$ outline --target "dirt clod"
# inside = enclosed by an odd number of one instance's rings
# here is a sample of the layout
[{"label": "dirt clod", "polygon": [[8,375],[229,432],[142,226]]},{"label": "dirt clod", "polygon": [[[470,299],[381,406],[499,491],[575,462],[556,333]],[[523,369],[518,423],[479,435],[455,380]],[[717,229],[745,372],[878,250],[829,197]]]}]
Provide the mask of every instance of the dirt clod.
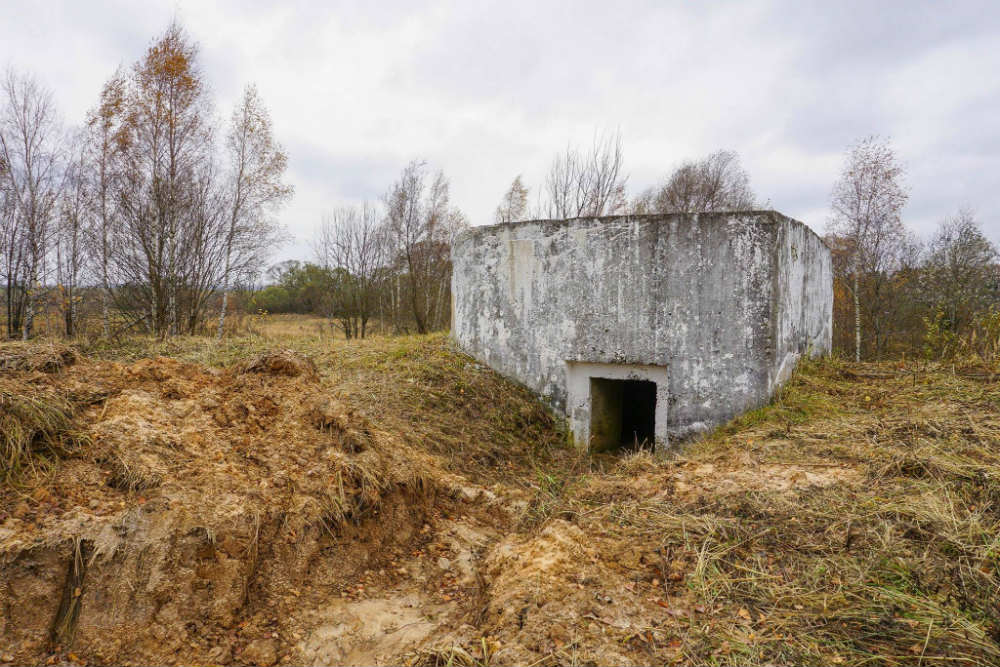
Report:
[{"label": "dirt clod", "polygon": [[244,648],[241,655],[242,659],[253,665],[258,665],[262,667],[270,667],[277,662],[278,656],[276,642],[272,639],[258,639],[251,642]]},{"label": "dirt clod", "polygon": [[242,367],[243,373],[259,373],[292,377],[304,376],[311,379],[317,379],[317,369],[315,363],[310,359],[290,349],[278,349],[265,352],[256,356]]}]

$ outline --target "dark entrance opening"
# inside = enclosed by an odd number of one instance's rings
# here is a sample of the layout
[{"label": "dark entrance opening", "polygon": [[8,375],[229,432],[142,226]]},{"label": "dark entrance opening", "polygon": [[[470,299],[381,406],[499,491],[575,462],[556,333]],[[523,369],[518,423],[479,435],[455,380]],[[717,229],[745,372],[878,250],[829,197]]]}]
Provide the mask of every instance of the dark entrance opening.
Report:
[{"label": "dark entrance opening", "polygon": [[654,437],[656,397],[656,383],[649,381],[630,380],[623,382],[621,445],[635,448],[642,447],[652,448]]},{"label": "dark entrance opening", "polygon": [[602,378],[591,378],[591,451],[599,452],[653,448],[655,439],[656,382],[641,380],[614,380]]}]

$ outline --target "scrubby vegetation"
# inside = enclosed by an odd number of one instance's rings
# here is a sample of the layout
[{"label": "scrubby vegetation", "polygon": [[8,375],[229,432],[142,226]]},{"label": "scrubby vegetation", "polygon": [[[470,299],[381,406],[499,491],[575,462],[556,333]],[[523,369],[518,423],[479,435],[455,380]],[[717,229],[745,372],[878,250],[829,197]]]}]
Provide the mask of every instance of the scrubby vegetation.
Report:
[{"label": "scrubby vegetation", "polygon": [[[345,341],[310,319],[269,317],[255,334],[216,343],[207,337],[139,338],[124,347],[95,346],[76,355],[53,347],[5,346],[3,391],[23,401],[3,418],[18,419],[19,462],[0,486],[0,565],[4,572],[3,642],[19,661],[278,663],[403,661],[415,664],[907,664],[922,663],[993,664],[1000,659],[1000,453],[1000,367],[977,362],[862,364],[828,360],[806,363],[773,401],[662,460],[643,452],[623,458],[585,456],[566,446],[565,433],[529,393],[461,354],[441,335]],[[124,589],[137,600],[173,600],[155,616],[137,615],[135,628],[116,620]],[[127,643],[110,639],[105,628],[117,627],[134,638]]]},{"label": "scrubby vegetation", "polygon": [[[0,377],[0,479],[9,483],[16,482],[24,472],[36,472],[51,459],[65,454],[75,446],[81,435],[74,431],[74,418],[81,405],[80,398],[47,391],[29,389]],[[59,345],[25,345],[12,343],[0,346],[0,372],[38,372],[51,373],[75,362],[76,356],[72,349]]]},{"label": "scrubby vegetation", "polygon": [[631,640],[642,662],[684,661],[699,664],[900,664],[952,662],[988,665],[1000,659],[1000,568],[1000,457],[994,444],[1000,439],[1000,392],[995,369],[923,365],[853,365],[826,361],[806,366],[771,405],[741,418],[704,441],[684,447],[676,460],[660,464],[641,454],[568,494],[549,511],[618,544],[645,545],[646,568],[625,576],[667,610],[669,622],[652,625]]}]

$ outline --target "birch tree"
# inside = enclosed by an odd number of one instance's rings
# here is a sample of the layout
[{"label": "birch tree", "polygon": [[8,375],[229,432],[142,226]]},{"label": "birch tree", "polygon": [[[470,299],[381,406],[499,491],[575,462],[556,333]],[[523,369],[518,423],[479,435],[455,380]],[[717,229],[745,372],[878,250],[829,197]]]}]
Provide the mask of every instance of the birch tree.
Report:
[{"label": "birch tree", "polygon": [[[16,327],[15,316],[13,308],[14,302],[13,283],[16,272],[15,263],[17,228],[15,198],[11,184],[11,169],[3,148],[7,143],[5,137],[5,124],[0,116],[0,274],[3,278],[5,289],[6,323],[6,335],[9,339]],[[0,102],[0,113],[4,112],[5,106]]]},{"label": "birch tree", "polygon": [[118,236],[121,228],[119,198],[121,183],[120,160],[126,147],[127,136],[124,124],[126,81],[122,71],[117,71],[102,88],[98,104],[86,117],[86,149],[85,178],[91,193],[88,199],[90,223],[86,228],[91,254],[95,258],[100,288],[102,334],[105,339],[111,336],[110,309],[112,297],[111,264],[118,245]]},{"label": "birch tree", "polygon": [[241,102],[233,112],[225,146],[230,170],[227,187],[227,222],[225,236],[225,257],[222,281],[222,298],[216,339],[222,338],[227,308],[229,287],[233,276],[261,264],[264,255],[276,239],[277,227],[270,215],[281,207],[293,195],[293,188],[283,182],[287,164],[287,156],[281,146],[274,138],[270,116],[261,99],[255,86],[250,85],[245,88]]},{"label": "birch tree", "polygon": [[1000,271],[997,267],[998,250],[985,235],[972,210],[964,207],[953,216],[941,222],[929,245],[929,250],[923,273],[923,292],[928,306],[939,311],[944,320],[943,324],[953,333],[960,334],[971,328],[976,316],[996,305],[1000,296]]},{"label": "birch tree", "polygon": [[626,177],[623,172],[624,167],[621,134],[596,136],[589,151],[585,153],[569,145],[564,152],[556,155],[551,164],[544,183],[545,201],[540,212],[549,218],[562,219],[586,216],[612,215],[623,211],[626,206]]},{"label": "birch tree", "polygon": [[5,248],[4,266],[7,291],[8,336],[13,336],[19,324],[22,339],[27,340],[32,331],[38,287],[43,279],[44,262],[53,231],[52,223],[61,184],[60,155],[61,130],[51,92],[30,76],[20,74],[11,69],[6,74],[2,86],[3,107],[0,111],[0,162],[3,166],[5,198],[3,235]]},{"label": "birch tree", "polygon": [[122,284],[142,285],[145,292],[150,330],[161,336],[178,333],[183,271],[181,261],[195,236],[205,237],[204,231],[197,227],[209,220],[197,209],[199,180],[213,159],[209,104],[197,60],[197,48],[178,24],[174,23],[148,49],[144,58],[133,67],[127,86],[122,158],[121,209],[124,242],[118,250],[121,261],[117,263]]},{"label": "birch tree", "polygon": [[[450,251],[455,235],[468,224],[461,212],[451,207],[449,182],[441,171],[428,178],[425,162],[412,161],[384,197],[386,214],[383,226],[387,247],[391,257],[389,269],[394,274],[395,288],[390,290],[396,328],[401,329],[402,299],[407,299],[409,312],[418,333],[425,333],[442,325],[445,319],[445,304],[450,302]],[[406,291],[402,290],[404,280]]]},{"label": "birch tree", "polygon": [[84,275],[86,261],[87,222],[90,192],[85,171],[86,152],[82,137],[78,135],[73,139],[66,164],[56,223],[55,241],[58,296],[66,337],[75,336],[78,326],[78,304],[81,297],[79,292]]},{"label": "birch tree", "polygon": [[702,160],[683,163],[660,185],[648,189],[637,198],[633,205],[634,211],[639,214],[666,213],[695,213],[717,211],[746,211],[755,207],[755,196],[750,187],[748,173],[742,168],[738,155],[733,151],[723,151],[713,153]]},{"label": "birch tree", "polygon": [[495,219],[497,223],[507,223],[522,220],[527,215],[528,193],[528,189],[524,186],[520,175],[515,177],[510,187],[503,197],[495,212]]},{"label": "birch tree", "polygon": [[901,212],[909,196],[903,183],[904,172],[889,141],[873,136],[862,140],[850,149],[841,175],[834,187],[831,201],[832,215],[828,227],[829,231],[846,241],[847,265],[851,273],[849,281],[854,310],[855,348],[855,360],[860,361],[862,354],[862,306],[869,308],[870,319],[878,321],[878,313],[873,304],[860,298],[865,278],[881,283],[896,268],[895,264],[909,239],[901,220]]},{"label": "birch tree", "polygon": [[365,338],[368,331],[368,324],[377,307],[379,276],[386,258],[385,240],[378,210],[366,203],[359,207],[342,207],[325,216],[322,222],[316,247],[317,257],[322,267],[334,277],[335,294],[333,302],[346,338]]}]

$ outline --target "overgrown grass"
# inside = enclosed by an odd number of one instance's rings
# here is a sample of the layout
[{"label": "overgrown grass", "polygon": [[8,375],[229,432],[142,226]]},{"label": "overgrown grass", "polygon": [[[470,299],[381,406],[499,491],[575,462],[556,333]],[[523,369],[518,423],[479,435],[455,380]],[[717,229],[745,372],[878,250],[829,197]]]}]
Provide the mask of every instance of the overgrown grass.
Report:
[{"label": "overgrown grass", "polygon": [[316,353],[316,360],[331,387],[335,387],[339,397],[400,434],[410,444],[444,456],[452,468],[481,481],[503,481],[519,485],[526,484],[527,474],[540,466],[549,467],[574,457],[561,424],[527,389],[505,379],[455,349],[445,333],[430,336],[375,339],[358,343],[345,342]]},{"label": "overgrown grass", "polygon": [[49,393],[40,393],[32,395],[0,391],[0,475],[4,481],[16,481],[24,472],[35,471],[45,466],[54,457],[64,455],[77,445],[81,436],[74,431],[75,406],[68,399]]},{"label": "overgrown grass", "polygon": [[689,595],[702,614],[678,620],[679,660],[701,664],[997,664],[1000,660],[1000,391],[996,384],[972,381],[944,366],[855,366],[832,360],[808,363],[769,405],[739,418],[702,441],[686,446],[675,462],[627,461],[613,475],[627,488],[640,475],[659,477],[665,489],[690,465],[712,462],[720,475],[731,469],[751,474],[762,465],[828,466],[855,471],[855,477],[823,486],[788,489],[751,488],[689,497],[663,496],[607,501],[607,494],[580,493],[552,512],[583,517],[588,528],[616,531],[620,539],[667,553],[684,573],[668,592],[672,595]]},{"label": "overgrown grass", "polygon": [[403,437],[407,443],[445,457],[453,469],[467,473],[479,482],[504,481],[531,489],[537,472],[561,475],[578,468],[578,455],[568,447],[565,429],[527,389],[501,377],[469,357],[457,351],[446,333],[417,336],[374,337],[350,341],[331,335],[311,335],[316,325],[311,319],[298,326],[292,318],[284,318],[282,326],[267,328],[267,334],[225,338],[220,343],[209,337],[188,336],[159,340],[152,337],[133,337],[121,345],[99,344],[84,351],[92,357],[129,363],[142,358],[164,356],[214,367],[237,367],[268,350],[287,347],[316,362],[325,390]]},{"label": "overgrown grass", "polygon": [[[407,443],[441,457],[447,466],[482,484],[499,483],[529,499],[523,522],[510,528],[530,535],[552,519],[572,521],[588,533],[661,555],[671,571],[654,573],[665,596],[690,602],[692,613],[670,618],[647,647],[646,661],[709,664],[998,664],[1000,659],[1000,387],[989,369],[953,364],[855,364],[840,360],[807,361],[768,405],[744,415],[706,437],[682,446],[674,459],[663,461],[642,453],[619,459],[591,459],[570,449],[560,425],[528,392],[457,352],[445,336],[378,338],[363,341],[281,334],[214,341],[207,338],[135,339],[124,347],[90,349],[94,355],[125,361],[158,354],[213,366],[235,366],[263,350],[279,346],[293,348],[316,362],[323,389]],[[20,410],[14,429],[3,428],[5,451],[42,452],[64,446],[70,411],[27,406]],[[831,472],[829,483],[773,488],[766,483],[713,489],[712,484],[732,473],[753,476],[764,468],[789,468]],[[427,664],[488,664],[491,651],[423,654]],[[715,466],[702,491],[684,494],[672,490],[694,467]],[[328,511],[333,515],[352,512],[337,495]],[[358,478],[360,487],[376,488],[381,481]]]}]

